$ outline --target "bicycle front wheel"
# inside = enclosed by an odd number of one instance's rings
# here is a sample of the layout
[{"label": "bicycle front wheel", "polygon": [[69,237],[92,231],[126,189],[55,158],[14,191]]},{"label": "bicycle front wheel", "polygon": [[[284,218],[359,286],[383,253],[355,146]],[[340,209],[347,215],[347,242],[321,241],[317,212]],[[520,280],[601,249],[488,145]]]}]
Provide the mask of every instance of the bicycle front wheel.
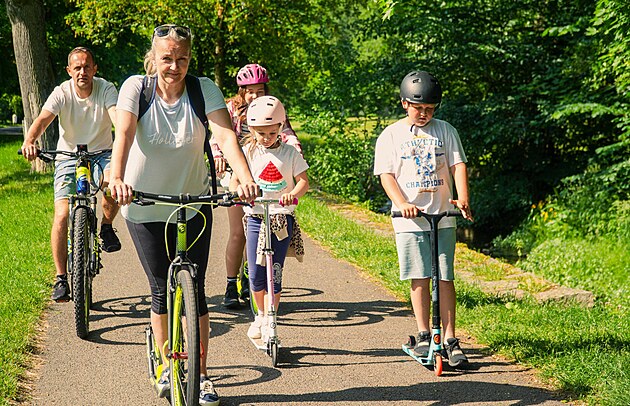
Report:
[{"label": "bicycle front wheel", "polygon": [[188,405],[198,406],[199,402],[200,378],[200,341],[198,317],[198,309],[194,282],[190,273],[186,270],[180,270],[177,274],[177,284],[174,295],[173,304],[173,314],[171,355],[170,360],[171,382],[171,405]]},{"label": "bicycle front wheel", "polygon": [[89,215],[87,207],[76,207],[74,211],[73,224],[73,229],[72,252],[73,257],[72,266],[72,283],[73,289],[72,293],[74,304],[76,333],[78,337],[84,339],[88,336],[89,330],[89,311],[91,304],[91,276],[89,270],[90,253],[89,234],[90,230],[89,223]]}]

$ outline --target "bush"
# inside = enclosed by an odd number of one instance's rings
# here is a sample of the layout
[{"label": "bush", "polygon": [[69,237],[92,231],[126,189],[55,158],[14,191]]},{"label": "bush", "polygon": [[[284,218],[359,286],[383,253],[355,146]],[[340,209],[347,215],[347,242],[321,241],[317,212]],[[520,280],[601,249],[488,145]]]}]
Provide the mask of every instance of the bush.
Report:
[{"label": "bush", "polygon": [[323,191],[345,197],[351,201],[365,203],[371,209],[376,209],[381,207],[386,203],[387,199],[380,185],[379,178],[373,175],[374,146],[377,138],[375,134],[358,126],[353,128],[348,125],[341,129],[339,127],[333,128],[329,122],[327,128],[322,121],[318,121],[318,133],[327,135],[320,135],[320,142],[315,146],[312,154],[309,158],[310,167],[309,173]]}]

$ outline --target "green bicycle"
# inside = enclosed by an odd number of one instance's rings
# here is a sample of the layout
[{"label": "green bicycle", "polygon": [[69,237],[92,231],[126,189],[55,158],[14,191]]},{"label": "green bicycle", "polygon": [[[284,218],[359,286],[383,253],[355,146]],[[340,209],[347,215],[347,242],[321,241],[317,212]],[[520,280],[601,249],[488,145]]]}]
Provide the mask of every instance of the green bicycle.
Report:
[{"label": "green bicycle", "polygon": [[234,193],[227,193],[212,195],[165,195],[134,191],[134,203],[143,206],[157,204],[176,206],[173,214],[177,215],[177,222],[176,254],[169,267],[167,279],[167,299],[168,337],[162,348],[158,348],[152,329],[149,325],[145,331],[149,378],[154,386],[164,369],[162,354],[169,360],[170,380],[170,405],[198,405],[200,384],[200,360],[205,350],[200,344],[200,336],[198,320],[197,285],[195,281],[197,274],[197,265],[188,258],[187,226],[186,213],[188,209],[197,210],[191,204],[197,203],[224,206],[230,206],[243,203],[238,202],[238,196]]},{"label": "green bicycle", "polygon": [[[111,148],[88,152],[87,145],[79,144],[76,152],[56,150],[38,150],[38,157],[47,163],[53,161],[57,155],[63,155],[77,159],[75,169],[76,193],[68,197],[69,214],[68,221],[68,258],[67,267],[71,298],[74,303],[74,313],[76,332],[77,336],[83,339],[87,338],[89,331],[89,315],[92,304],[92,282],[102,267],[100,255],[101,251],[100,238],[97,231],[98,222],[96,214],[97,194],[102,187],[103,180],[101,176],[98,186],[92,183],[92,164],[90,158],[106,152],[111,152]],[[103,174],[103,167],[99,172]]]}]

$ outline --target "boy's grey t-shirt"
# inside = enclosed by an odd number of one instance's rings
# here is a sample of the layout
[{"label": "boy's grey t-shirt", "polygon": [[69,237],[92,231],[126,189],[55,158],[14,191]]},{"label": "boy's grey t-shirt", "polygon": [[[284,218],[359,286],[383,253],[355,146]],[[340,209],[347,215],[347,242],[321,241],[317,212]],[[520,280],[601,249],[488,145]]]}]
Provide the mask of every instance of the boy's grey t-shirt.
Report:
[{"label": "boy's grey t-shirt", "polygon": [[[209,187],[208,171],[205,161],[204,143],[206,139],[205,130],[201,122],[194,112],[186,90],[175,104],[168,104],[157,95],[147,111],[138,122],[135,138],[129,152],[124,181],[136,190],[154,193],[177,195],[181,193],[198,194],[208,193]],[[122,216],[135,223],[165,221],[173,211],[172,207],[158,205],[143,207],[132,204],[121,208]],[[137,75],[127,79],[121,87],[117,108],[138,115],[141,89],[143,76]],[[199,80],[204,97],[206,114],[226,107],[222,92],[209,78],[200,77]],[[195,212],[189,209],[188,218],[194,216]]]},{"label": "boy's grey t-shirt", "polygon": [[[452,197],[453,180],[450,169],[453,165],[467,162],[460,139],[455,127],[444,121],[433,118],[425,127],[412,126],[405,118],[387,127],[381,134],[377,140],[375,153],[374,174],[379,175],[386,173],[393,174],[403,195],[408,202],[417,206],[427,213],[434,214],[454,208],[448,200]],[[392,221],[395,232],[430,231],[429,223],[423,218],[412,219],[395,218]],[[445,218],[439,224],[439,228],[455,227],[455,218]],[[392,211],[399,210],[393,203]]]}]

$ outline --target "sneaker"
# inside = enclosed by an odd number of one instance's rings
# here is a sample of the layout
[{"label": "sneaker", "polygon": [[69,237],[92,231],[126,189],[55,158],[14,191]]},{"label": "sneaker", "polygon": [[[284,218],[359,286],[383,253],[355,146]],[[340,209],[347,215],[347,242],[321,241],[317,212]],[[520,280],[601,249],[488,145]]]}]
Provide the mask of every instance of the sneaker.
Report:
[{"label": "sneaker", "polygon": [[170,372],[168,368],[164,368],[159,378],[155,383],[155,389],[157,393],[159,398],[165,398],[169,396],[170,392]]},{"label": "sneaker", "polygon": [[62,276],[57,276],[53,289],[51,297],[53,301],[60,302],[67,302],[70,300],[70,296],[69,291],[70,291],[67,279],[67,275]]},{"label": "sneaker", "polygon": [[210,406],[215,406],[220,404],[219,397],[216,392],[210,379],[202,375],[200,382],[199,405]]},{"label": "sneaker", "polygon": [[99,235],[101,239],[101,246],[102,250],[109,253],[119,251],[121,248],[121,244],[116,234],[117,230],[113,228],[111,224],[101,224],[101,230]]},{"label": "sneaker", "polygon": [[454,367],[462,366],[467,363],[468,363],[468,359],[463,352],[459,344],[459,340],[456,338],[448,338],[444,346],[446,350],[448,358],[449,366]]},{"label": "sneaker", "polygon": [[255,318],[254,322],[251,323],[247,333],[248,337],[252,338],[253,339],[260,339],[262,336],[261,328],[264,322],[264,316],[258,314]]},{"label": "sneaker", "polygon": [[427,357],[429,352],[431,337],[430,332],[426,331],[418,332],[418,336],[416,341],[416,345],[413,350],[414,355],[421,357]]},{"label": "sneaker", "polygon": [[235,309],[240,306],[239,299],[238,290],[236,282],[228,282],[223,303],[223,306],[229,309]]}]

